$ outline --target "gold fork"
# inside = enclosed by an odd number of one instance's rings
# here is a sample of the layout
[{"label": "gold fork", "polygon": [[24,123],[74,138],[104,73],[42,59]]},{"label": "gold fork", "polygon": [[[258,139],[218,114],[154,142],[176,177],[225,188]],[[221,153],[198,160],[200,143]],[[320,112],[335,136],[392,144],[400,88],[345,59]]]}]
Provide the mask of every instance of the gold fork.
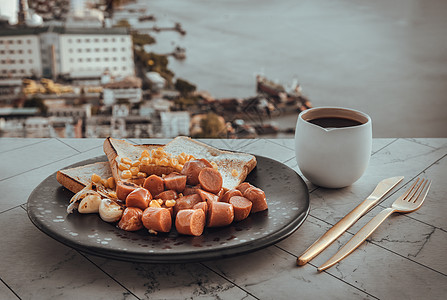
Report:
[{"label": "gold fork", "polygon": [[424,179],[417,178],[417,179],[408,190],[395,201],[390,208],[387,208],[382,211],[372,219],[362,228],[332,257],[317,269],[320,272],[332,266],[350,254],[367,239],[384,220],[394,212],[405,213],[412,212],[420,208],[425,199],[431,184],[431,181]]}]

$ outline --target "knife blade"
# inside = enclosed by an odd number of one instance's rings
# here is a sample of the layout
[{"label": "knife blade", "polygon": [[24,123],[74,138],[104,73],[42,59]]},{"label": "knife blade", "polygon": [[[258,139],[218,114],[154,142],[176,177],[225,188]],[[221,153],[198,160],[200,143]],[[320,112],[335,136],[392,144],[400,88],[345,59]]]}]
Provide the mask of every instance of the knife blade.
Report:
[{"label": "knife blade", "polygon": [[310,246],[306,251],[298,257],[297,262],[298,266],[304,265],[320,253],[356,222],[356,221],[374,206],[381,199],[400,182],[403,180],[404,176],[398,176],[385,179],[379,182],[375,189],[373,191],[367,198],[344,217],[340,220],[330,229]]}]

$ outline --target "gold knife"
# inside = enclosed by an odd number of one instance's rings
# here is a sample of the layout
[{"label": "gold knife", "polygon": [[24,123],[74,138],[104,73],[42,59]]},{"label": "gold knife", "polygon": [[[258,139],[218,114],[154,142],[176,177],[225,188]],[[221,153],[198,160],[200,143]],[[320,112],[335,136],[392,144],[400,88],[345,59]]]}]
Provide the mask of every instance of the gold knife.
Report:
[{"label": "gold knife", "polygon": [[403,176],[394,177],[385,179],[378,183],[378,184],[372,193],[361,203],[339,221],[329,230],[310,246],[297,260],[297,265],[304,265],[320,253],[358,220],[362,216],[368,211],[382,198],[401,181],[403,180]]}]

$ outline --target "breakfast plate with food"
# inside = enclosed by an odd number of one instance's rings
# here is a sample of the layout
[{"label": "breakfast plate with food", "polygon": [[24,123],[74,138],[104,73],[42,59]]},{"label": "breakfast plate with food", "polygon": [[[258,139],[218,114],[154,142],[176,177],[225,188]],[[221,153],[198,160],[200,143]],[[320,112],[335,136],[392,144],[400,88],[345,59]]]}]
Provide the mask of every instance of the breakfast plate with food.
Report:
[{"label": "breakfast plate with food", "polygon": [[35,226],[54,239],[83,252],[108,258],[137,262],[172,263],[200,261],[222,258],[251,252],[271,245],[289,236],[304,222],[309,210],[309,194],[306,184],[294,170],[275,160],[266,157],[217,149],[191,138],[180,136],[164,145],[135,145],[119,139],[107,138],[104,142],[104,155],[69,166],[48,177],[33,191],[28,200],[28,215]]}]

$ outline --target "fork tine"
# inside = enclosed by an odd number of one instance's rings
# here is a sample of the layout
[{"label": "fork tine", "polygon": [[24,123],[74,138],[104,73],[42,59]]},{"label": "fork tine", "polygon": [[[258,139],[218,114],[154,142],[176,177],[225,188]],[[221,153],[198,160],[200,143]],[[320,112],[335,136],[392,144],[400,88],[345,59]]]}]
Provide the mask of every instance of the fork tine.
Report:
[{"label": "fork tine", "polygon": [[[408,202],[412,197],[414,194],[414,189],[418,183],[420,179],[419,177],[418,177],[415,182],[411,185],[411,187],[407,189],[405,193],[401,196],[403,200],[407,200]],[[410,196],[408,200],[407,199],[408,197],[409,196]],[[417,188],[416,189],[417,191]]]},{"label": "fork tine", "polygon": [[[426,180],[424,184],[418,194],[416,198],[413,202],[414,203],[421,203],[425,198],[430,188],[431,184],[431,180]],[[422,197],[421,194],[421,193],[425,190],[425,191],[423,195]],[[427,188],[425,189],[425,186],[427,185]],[[426,184],[428,183],[428,185]]]},{"label": "fork tine", "polygon": [[[406,199],[408,202],[413,202],[411,201],[415,198],[414,197],[419,190],[421,186],[424,182],[425,179],[422,179],[419,183],[419,177],[416,182],[417,184],[418,182],[417,186],[412,190],[412,192],[409,197],[408,200]],[[416,196],[416,198],[415,201],[417,198]]]}]

